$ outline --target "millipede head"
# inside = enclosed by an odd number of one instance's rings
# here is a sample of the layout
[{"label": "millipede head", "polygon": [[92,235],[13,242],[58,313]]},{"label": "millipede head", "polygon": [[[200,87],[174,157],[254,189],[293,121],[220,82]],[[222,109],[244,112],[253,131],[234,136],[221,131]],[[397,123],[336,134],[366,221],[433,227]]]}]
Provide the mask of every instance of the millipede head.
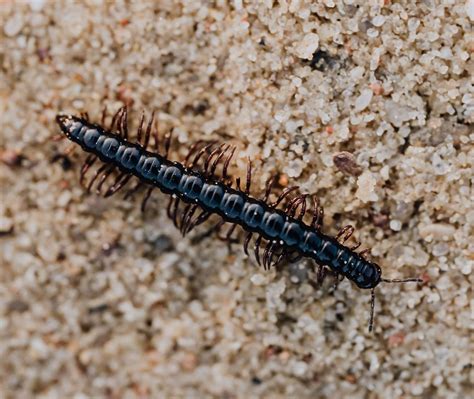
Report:
[{"label": "millipede head", "polygon": [[71,115],[60,114],[56,116],[56,121],[60,127],[61,131],[67,136],[68,136],[69,130],[72,125],[74,121],[75,117]]}]

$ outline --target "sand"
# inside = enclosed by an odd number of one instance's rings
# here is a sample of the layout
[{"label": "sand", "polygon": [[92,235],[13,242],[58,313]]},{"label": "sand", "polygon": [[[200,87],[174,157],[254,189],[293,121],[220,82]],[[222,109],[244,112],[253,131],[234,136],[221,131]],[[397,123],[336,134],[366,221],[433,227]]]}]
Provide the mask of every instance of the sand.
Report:
[{"label": "sand", "polygon": [[[472,179],[474,175],[473,1],[322,1],[142,2],[138,3],[15,1],[0,2],[0,389],[4,398],[407,398],[466,398],[472,391],[472,293],[474,198]],[[370,294],[345,280],[335,290],[330,276],[319,290],[313,287],[315,265],[306,259],[264,272],[239,244],[231,247],[213,238],[196,243],[192,235],[182,238],[166,215],[167,196],[154,192],[146,214],[139,212],[140,195],[125,201],[122,194],[105,199],[80,187],[78,176],[85,155],[80,150],[63,157],[68,144],[52,140],[59,132],[54,120],[58,112],[87,113],[97,121],[104,106],[113,111],[125,103],[131,105],[131,127],[136,127],[141,110],[156,111],[161,135],[173,130],[172,159],[182,159],[192,141],[217,139],[239,146],[232,174],[244,176],[247,156],[254,160],[253,193],[260,196],[269,177],[280,172],[280,187],[295,185],[318,196],[325,208],[324,231],[334,236],[347,223],[357,227],[354,235],[382,267],[384,278],[422,277],[424,284],[384,284],[377,288],[375,332],[367,332]]]}]

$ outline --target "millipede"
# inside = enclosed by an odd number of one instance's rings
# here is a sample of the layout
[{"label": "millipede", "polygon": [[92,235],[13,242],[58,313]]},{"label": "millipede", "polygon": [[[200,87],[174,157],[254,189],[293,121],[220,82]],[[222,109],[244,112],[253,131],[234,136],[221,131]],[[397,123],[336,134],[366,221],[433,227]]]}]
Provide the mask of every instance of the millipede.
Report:
[{"label": "millipede", "polygon": [[[137,180],[136,184],[127,190],[125,197],[129,197],[142,188],[147,188],[140,206],[143,213],[154,188],[170,196],[167,208],[167,214],[183,236],[208,220],[211,215],[217,215],[220,220],[204,233],[202,238],[216,233],[220,239],[236,242],[233,234],[236,227],[240,226],[246,234],[243,245],[245,254],[249,255],[249,245],[253,238],[253,250],[257,263],[265,269],[287,262],[295,262],[304,257],[316,262],[318,280],[322,281],[327,271],[331,271],[339,279],[347,278],[360,288],[370,290],[370,304],[369,331],[373,330],[375,302],[375,288],[382,283],[423,282],[418,278],[396,279],[382,279],[382,269],[378,264],[367,259],[368,249],[358,252],[360,241],[351,246],[344,245],[354,232],[353,225],[343,227],[334,238],[321,232],[324,212],[317,198],[313,195],[296,193],[299,187],[286,187],[274,201],[270,201],[270,196],[277,179],[277,174],[268,180],[263,196],[259,199],[250,194],[252,165],[248,159],[244,185],[239,177],[234,179],[229,172],[229,166],[236,150],[233,145],[216,141],[197,141],[190,148],[183,162],[170,161],[169,156],[171,131],[166,135],[162,144],[154,120],[153,112],[146,122],[145,113],[141,114],[135,139],[129,139],[128,118],[128,109],[124,106],[114,113],[107,128],[105,108],[100,124],[92,123],[87,113],[77,116],[62,114],[57,115],[56,120],[63,134],[89,154],[82,166],[80,173],[80,182],[90,192],[94,186],[97,193],[108,197],[123,189],[134,176]],[[86,174],[98,160],[102,162],[86,184]],[[222,233],[224,224],[231,224],[226,232]],[[104,187],[111,174],[114,180]],[[304,220],[306,213],[311,219],[310,223]],[[153,136],[154,148],[150,149]]]}]

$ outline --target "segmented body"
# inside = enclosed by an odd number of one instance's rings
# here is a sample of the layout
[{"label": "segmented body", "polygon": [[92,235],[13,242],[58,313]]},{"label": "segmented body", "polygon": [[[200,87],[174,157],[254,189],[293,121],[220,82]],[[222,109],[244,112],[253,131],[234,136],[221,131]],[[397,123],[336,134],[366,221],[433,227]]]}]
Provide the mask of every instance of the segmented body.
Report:
[{"label": "segmented body", "polygon": [[360,288],[373,288],[382,280],[379,266],[365,259],[333,238],[326,235],[281,210],[276,209],[263,201],[253,198],[241,190],[237,190],[222,182],[204,175],[198,171],[189,169],[178,162],[173,162],[158,154],[147,151],[139,144],[130,142],[114,133],[108,132],[82,118],[69,116],[62,123],[63,129],[69,138],[81,146],[84,150],[97,156],[105,163],[113,164],[125,173],[132,174],[141,181],[158,188],[163,192],[177,197],[184,202],[196,204],[206,212],[218,214],[224,221],[240,225],[245,231],[255,233],[276,245],[298,253],[330,268],[335,272],[344,276],[352,281]]}]

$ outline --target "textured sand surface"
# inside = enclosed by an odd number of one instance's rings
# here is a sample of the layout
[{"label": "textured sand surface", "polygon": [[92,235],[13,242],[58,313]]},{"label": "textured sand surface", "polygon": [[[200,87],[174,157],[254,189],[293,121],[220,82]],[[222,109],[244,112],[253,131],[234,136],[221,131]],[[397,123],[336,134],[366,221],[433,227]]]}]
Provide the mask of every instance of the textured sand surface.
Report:
[{"label": "textured sand surface", "polygon": [[[472,181],[474,152],[473,1],[323,1],[169,1],[125,3],[14,1],[0,1],[0,396],[6,398],[164,397],[169,398],[466,398],[473,380],[472,293],[474,198]],[[382,285],[377,289],[375,332],[367,333],[370,294],[343,280],[335,291],[330,277],[318,291],[310,283],[315,277],[315,265],[303,260],[265,273],[235,244],[229,253],[227,245],[213,238],[193,244],[192,235],[183,239],[166,216],[167,196],[155,192],[145,215],[140,214],[139,197],[125,201],[122,194],[106,199],[85,192],[77,180],[84,153],[60,157],[69,144],[51,140],[59,132],[53,118],[59,112],[87,112],[97,121],[104,104],[113,111],[125,103],[132,104],[131,126],[136,127],[140,110],[157,110],[161,134],[174,129],[173,159],[181,159],[192,141],[217,139],[234,143],[240,148],[232,173],[243,176],[247,156],[254,160],[253,190],[259,196],[272,173],[281,172],[280,186],[299,185],[302,192],[317,193],[326,210],[324,231],[332,235],[349,222],[356,227],[355,235],[381,264],[385,278],[422,276],[424,284]]]}]

